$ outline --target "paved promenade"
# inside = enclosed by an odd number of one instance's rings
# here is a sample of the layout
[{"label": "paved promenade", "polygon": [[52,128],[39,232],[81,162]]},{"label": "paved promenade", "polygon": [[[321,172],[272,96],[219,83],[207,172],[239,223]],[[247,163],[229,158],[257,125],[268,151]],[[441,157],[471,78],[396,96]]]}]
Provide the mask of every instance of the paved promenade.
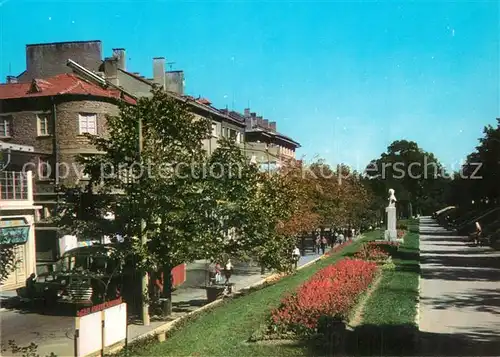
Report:
[{"label": "paved promenade", "polygon": [[464,241],[464,237],[457,236],[439,226],[431,218],[421,218],[420,231],[421,267],[422,271],[420,301],[421,355],[450,356],[462,355],[473,356],[500,356],[500,253],[488,247],[471,247]]},{"label": "paved promenade", "polygon": [[[67,316],[59,316],[52,314],[45,315],[29,311],[13,309],[3,310],[0,314],[0,344],[7,345],[8,340],[14,340],[19,346],[26,346],[33,342],[39,346],[38,353],[42,357],[53,352],[59,357],[74,356],[73,342],[75,318]],[[166,323],[199,308],[207,303],[206,298],[206,291],[199,287],[205,283],[206,275],[206,266],[204,261],[197,261],[188,265],[187,270],[187,281],[173,293],[173,314],[166,320],[153,317],[150,326],[144,326],[139,323],[133,323],[128,326],[129,341]],[[270,272],[262,275],[259,267],[246,264],[238,264],[231,279],[235,286],[236,291],[257,283],[271,274]],[[299,262],[299,266],[305,265],[321,256],[308,251],[308,255],[302,256]],[[0,352],[0,356],[11,356],[10,351]]]}]

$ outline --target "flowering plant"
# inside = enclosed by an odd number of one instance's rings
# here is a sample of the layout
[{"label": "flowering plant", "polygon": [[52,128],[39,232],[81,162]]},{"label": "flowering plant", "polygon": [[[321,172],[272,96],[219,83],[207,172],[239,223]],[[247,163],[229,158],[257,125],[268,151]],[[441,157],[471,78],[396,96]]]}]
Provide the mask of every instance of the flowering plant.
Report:
[{"label": "flowering plant", "polygon": [[402,239],[404,236],[406,232],[405,230],[398,230],[397,233],[397,237],[398,239]]},{"label": "flowering plant", "polygon": [[347,241],[334,247],[329,251],[325,253],[325,256],[329,256],[336,253],[340,251],[346,247],[352,244],[353,242],[354,241],[350,240],[348,241]]},{"label": "flowering plant", "polygon": [[361,293],[366,290],[373,279],[378,268],[375,263],[357,259],[350,259],[346,258],[317,272],[311,279],[299,287],[295,293],[284,298],[281,302],[280,306],[271,312],[271,326],[274,331],[283,333],[290,331],[299,334],[311,334],[317,330],[319,320],[323,317],[345,318]]},{"label": "flowering plant", "polygon": [[371,244],[364,244],[360,249],[358,252],[356,252],[354,256],[355,258],[370,261],[384,261],[389,258],[389,254],[383,250],[377,245]]}]

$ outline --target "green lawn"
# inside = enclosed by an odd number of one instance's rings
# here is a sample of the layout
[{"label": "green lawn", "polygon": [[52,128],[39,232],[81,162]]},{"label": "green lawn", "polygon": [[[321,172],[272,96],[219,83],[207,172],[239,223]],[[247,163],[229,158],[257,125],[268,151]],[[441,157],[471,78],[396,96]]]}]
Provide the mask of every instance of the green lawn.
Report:
[{"label": "green lawn", "polygon": [[387,355],[408,355],[412,353],[414,348],[414,338],[418,328],[415,322],[417,312],[416,305],[419,294],[418,288],[420,272],[419,259],[419,235],[412,228],[405,238],[404,242],[394,254],[393,259],[396,266],[394,270],[384,271],[379,285],[369,298],[364,308],[362,322],[357,331],[353,354],[368,355],[372,354]]},{"label": "green lawn", "polygon": [[418,294],[419,268],[419,263],[418,244],[419,246],[418,234],[409,232],[405,238],[405,243],[398,250],[393,258],[397,269],[384,271],[380,284],[373,293],[368,301],[363,314],[363,324],[399,324],[412,323],[415,321],[416,313],[415,305]]},{"label": "green lawn", "polygon": [[305,346],[296,347],[292,346],[264,345],[246,342],[253,333],[265,324],[270,310],[278,305],[281,298],[284,294],[293,290],[319,270],[345,256],[351,254],[357,250],[362,242],[379,238],[381,234],[380,231],[374,231],[367,234],[361,239],[342,251],[301,270],[294,275],[283,279],[275,284],[241,297],[229,301],[212,310],[200,315],[174,332],[162,343],[152,343],[132,348],[128,353],[135,356],[239,356],[303,356],[310,355],[311,351]]}]

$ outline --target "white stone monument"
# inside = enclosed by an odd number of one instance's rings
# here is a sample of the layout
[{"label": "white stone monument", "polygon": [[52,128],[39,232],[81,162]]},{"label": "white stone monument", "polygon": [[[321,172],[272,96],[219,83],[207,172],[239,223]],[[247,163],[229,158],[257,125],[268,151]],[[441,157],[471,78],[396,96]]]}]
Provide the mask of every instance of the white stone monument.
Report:
[{"label": "white stone monument", "polygon": [[390,241],[397,241],[397,234],[396,221],[397,223],[396,216],[396,208],[395,204],[397,201],[394,189],[389,189],[389,197],[388,199],[389,203],[387,208],[386,206],[387,220],[387,228],[385,232],[385,240]]}]

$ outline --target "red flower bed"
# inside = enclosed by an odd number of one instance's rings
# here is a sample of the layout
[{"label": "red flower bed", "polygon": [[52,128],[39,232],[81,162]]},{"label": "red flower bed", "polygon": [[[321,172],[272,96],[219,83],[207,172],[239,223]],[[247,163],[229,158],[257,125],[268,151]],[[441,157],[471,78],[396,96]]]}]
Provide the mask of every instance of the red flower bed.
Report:
[{"label": "red flower bed", "polygon": [[319,319],[324,316],[344,319],[356,302],[359,295],[368,288],[374,277],[377,270],[376,263],[355,259],[344,259],[319,271],[308,281],[298,288],[296,293],[283,299],[280,306],[271,312],[271,324],[274,330],[279,332],[292,331],[298,333],[311,333],[317,329]]},{"label": "red flower bed", "polygon": [[384,261],[389,258],[389,254],[385,251],[381,249],[382,248],[375,244],[363,244],[363,245],[358,252],[356,252],[354,256],[355,258],[370,261]]},{"label": "red flower bed", "polygon": [[335,253],[352,244],[353,243],[352,239],[334,247],[329,251],[324,254],[327,256],[331,255]]},{"label": "red flower bed", "polygon": [[384,261],[390,257],[390,252],[398,247],[399,243],[395,242],[383,241],[374,241],[363,244],[363,245],[358,252],[355,253],[354,258],[361,259],[371,261]]},{"label": "red flower bed", "polygon": [[385,241],[372,241],[365,244],[376,246],[385,249],[387,246],[387,248],[394,247],[398,247],[400,243],[399,242]]}]

